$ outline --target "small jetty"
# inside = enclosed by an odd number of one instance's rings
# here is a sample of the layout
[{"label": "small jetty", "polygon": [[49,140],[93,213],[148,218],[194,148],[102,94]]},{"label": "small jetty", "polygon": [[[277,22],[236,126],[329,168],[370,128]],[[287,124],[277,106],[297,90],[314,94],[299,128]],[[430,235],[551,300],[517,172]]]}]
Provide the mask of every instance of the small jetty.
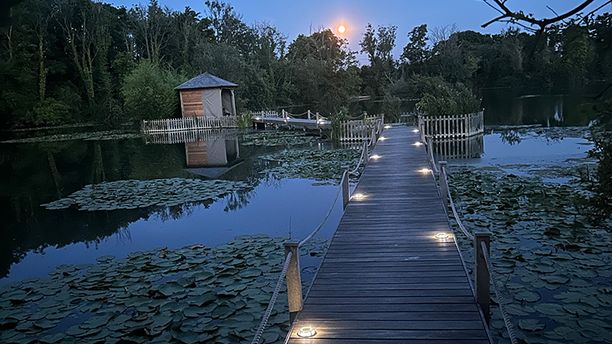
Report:
[{"label": "small jetty", "polygon": [[265,129],[268,125],[300,129],[314,130],[318,129],[323,130],[331,129],[332,125],[332,121],[316,112],[315,114],[309,110],[306,112],[299,114],[292,114],[282,109],[281,112],[273,111],[260,111],[252,113],[252,119],[253,127],[259,129]]}]

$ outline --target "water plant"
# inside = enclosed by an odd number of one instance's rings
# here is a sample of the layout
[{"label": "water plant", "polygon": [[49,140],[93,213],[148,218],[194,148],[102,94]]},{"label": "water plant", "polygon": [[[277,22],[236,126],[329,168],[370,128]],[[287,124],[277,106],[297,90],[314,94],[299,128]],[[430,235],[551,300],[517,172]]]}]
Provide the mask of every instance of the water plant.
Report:
[{"label": "water plant", "polygon": [[143,208],[153,206],[172,206],[192,202],[216,199],[226,194],[236,191],[241,191],[249,188],[250,184],[244,181],[212,180],[173,178],[142,180],[121,180],[88,185],[64,198],[40,205],[50,210],[64,209],[72,207],[76,207],[80,210],[90,211]]}]

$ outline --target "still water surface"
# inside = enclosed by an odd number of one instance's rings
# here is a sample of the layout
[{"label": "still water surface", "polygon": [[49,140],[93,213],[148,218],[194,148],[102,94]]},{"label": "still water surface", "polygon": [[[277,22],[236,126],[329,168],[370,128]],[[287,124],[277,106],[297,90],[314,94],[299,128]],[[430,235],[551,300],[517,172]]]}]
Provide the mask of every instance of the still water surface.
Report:
[{"label": "still water surface", "polygon": [[[209,166],[198,164],[204,153],[196,147],[185,143],[167,144],[151,144],[140,138],[97,141],[77,140],[60,142],[0,144],[0,215],[3,220],[0,242],[0,284],[32,277],[44,276],[61,264],[94,263],[97,257],[108,255],[124,257],[131,252],[163,247],[176,248],[197,243],[212,246],[223,244],[242,234],[264,234],[301,239],[318,225],[332,205],[338,189],[336,183],[322,183],[309,179],[279,179],[262,172],[267,168],[258,157],[289,147],[244,146],[242,137],[227,139],[220,152],[209,152]],[[176,206],[107,211],[45,210],[40,205],[63,197],[88,185],[106,181],[129,179],[143,180],[174,177],[189,178],[207,177],[231,180],[249,180],[254,186],[246,191],[229,194],[215,201]],[[482,165],[536,163],[552,162],[584,157],[591,146],[586,139],[579,137],[551,139],[541,136],[523,136],[519,143],[497,132],[484,135],[482,159],[468,160],[470,164]],[[490,96],[484,100],[488,107],[485,120],[488,125],[499,124],[586,125],[590,119],[579,111],[576,99],[561,96],[498,98]],[[319,234],[322,239],[330,238],[342,214],[340,205],[336,203],[329,220]],[[304,146],[313,149],[329,149],[331,144],[311,144]]]}]

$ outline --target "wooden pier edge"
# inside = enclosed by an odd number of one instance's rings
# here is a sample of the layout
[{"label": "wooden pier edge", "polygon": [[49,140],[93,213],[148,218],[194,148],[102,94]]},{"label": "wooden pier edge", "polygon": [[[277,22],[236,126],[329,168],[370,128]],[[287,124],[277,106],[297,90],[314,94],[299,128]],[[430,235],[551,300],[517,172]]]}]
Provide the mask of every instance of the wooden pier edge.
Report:
[{"label": "wooden pier edge", "polygon": [[[423,169],[428,167],[428,157],[423,146],[412,145],[421,138],[411,128],[403,126],[385,130],[386,141],[379,141],[373,152],[381,157],[369,163],[361,177],[355,191],[366,196],[358,200],[350,201],[304,300],[303,309],[296,317],[286,339],[286,343],[463,343],[490,343],[491,339],[481,311],[477,305],[468,280],[468,276],[454,240],[437,240],[436,233],[451,232],[441,198],[431,173]],[[311,338],[301,338],[295,333],[304,326],[313,326],[317,334]]]}]

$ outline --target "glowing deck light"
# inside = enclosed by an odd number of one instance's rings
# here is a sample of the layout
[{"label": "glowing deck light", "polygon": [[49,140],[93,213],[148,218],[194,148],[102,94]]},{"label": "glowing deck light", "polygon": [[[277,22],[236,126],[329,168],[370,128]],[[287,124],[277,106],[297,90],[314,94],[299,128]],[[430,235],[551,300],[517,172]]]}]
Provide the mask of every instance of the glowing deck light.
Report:
[{"label": "glowing deck light", "polygon": [[417,133],[420,131],[417,129],[413,129],[412,131],[413,133]]},{"label": "glowing deck light", "polygon": [[356,193],[351,196],[351,199],[355,199],[356,201],[360,201],[366,199],[367,197],[368,196],[362,193]]},{"label": "glowing deck light", "polygon": [[370,159],[377,160],[381,158],[381,156],[377,154],[375,154],[369,157],[372,158]]},{"label": "glowing deck light", "polygon": [[431,169],[427,168],[422,168],[417,171],[423,174],[426,174],[431,173]]},{"label": "glowing deck light", "polygon": [[389,129],[393,127],[390,125],[386,125],[385,124],[384,129]]},{"label": "glowing deck light", "polygon": [[380,135],[379,140],[382,141],[386,140],[386,137],[382,136],[381,137]]},{"label": "glowing deck light", "polygon": [[308,338],[312,337],[316,335],[316,331],[315,328],[308,326],[300,328],[297,332],[297,334],[299,337]]},{"label": "glowing deck light", "polygon": [[255,120],[259,121],[260,119],[261,121],[261,117],[255,117]]},{"label": "glowing deck light", "polygon": [[418,141],[414,143],[413,144],[413,145],[418,147],[423,145],[423,143]]},{"label": "glowing deck light", "polygon": [[436,233],[433,237],[438,240],[443,241],[449,241],[453,239],[453,235],[452,233],[444,232],[438,232],[440,233]]}]

